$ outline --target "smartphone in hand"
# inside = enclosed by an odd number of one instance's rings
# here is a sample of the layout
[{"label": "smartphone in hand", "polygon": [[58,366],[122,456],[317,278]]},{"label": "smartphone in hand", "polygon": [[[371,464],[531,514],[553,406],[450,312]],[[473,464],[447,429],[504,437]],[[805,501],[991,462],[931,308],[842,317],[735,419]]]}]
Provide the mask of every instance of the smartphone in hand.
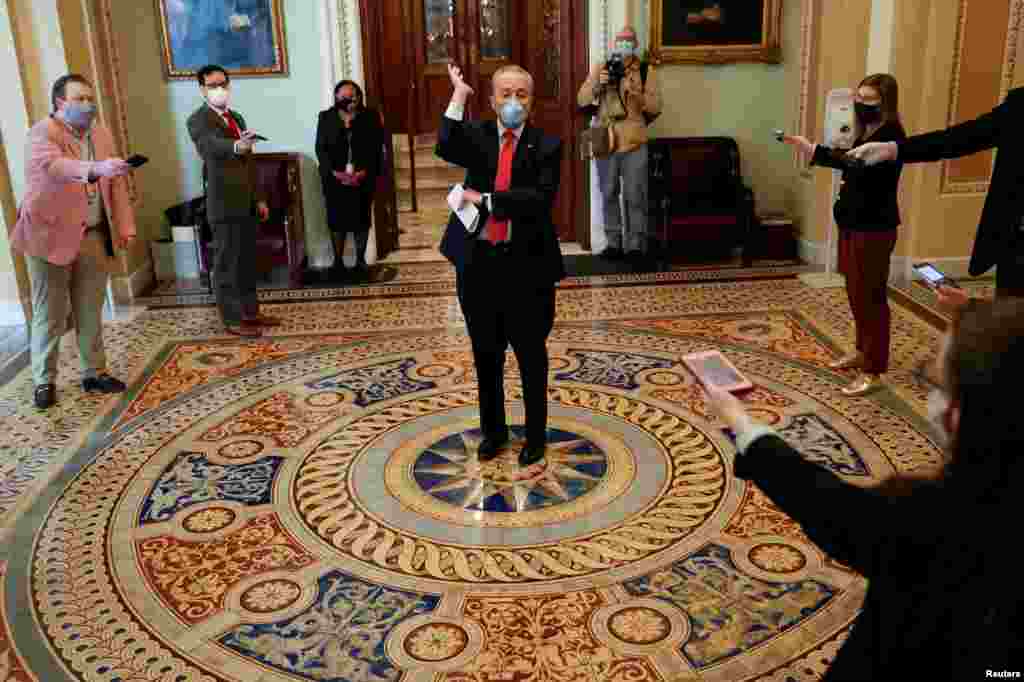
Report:
[{"label": "smartphone in hand", "polygon": [[777,142],[784,142],[785,132],[781,129],[776,129],[773,134]]},{"label": "smartphone in hand", "polygon": [[126,163],[127,163],[135,168],[137,168],[147,163],[149,159],[143,155],[135,154],[125,159]]},{"label": "smartphone in hand", "polygon": [[913,269],[927,284],[933,288],[937,288],[940,286],[948,286],[956,288],[960,288],[959,284],[953,279],[949,277],[939,270],[933,264],[926,262],[914,264]]}]

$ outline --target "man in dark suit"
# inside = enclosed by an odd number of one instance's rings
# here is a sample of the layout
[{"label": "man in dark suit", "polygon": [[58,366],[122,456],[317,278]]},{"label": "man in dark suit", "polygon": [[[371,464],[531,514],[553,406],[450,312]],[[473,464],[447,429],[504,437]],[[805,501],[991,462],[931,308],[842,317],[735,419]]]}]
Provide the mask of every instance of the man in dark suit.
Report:
[{"label": "man in dark suit", "polygon": [[1019,127],[1024,118],[1024,88],[1017,88],[1010,91],[1005,101],[989,112],[975,119],[942,130],[910,137],[900,142],[866,143],[848,154],[869,164],[899,159],[903,163],[925,162],[963,157],[981,151],[998,148],[994,170],[974,245],[968,272],[975,277],[996,266],[996,296],[1024,296],[1024,195],[1020,188],[1024,170],[1024,134]]},{"label": "man in dark suit", "polygon": [[455,92],[442,119],[436,152],[444,161],[466,168],[464,200],[480,207],[479,220],[470,232],[453,213],[441,244],[441,252],[457,267],[457,292],[472,343],[477,376],[483,438],[477,456],[484,461],[495,458],[510,439],[504,408],[503,372],[506,348],[511,345],[520,367],[525,407],[526,442],[519,455],[519,466],[530,466],[544,458],[546,437],[548,361],[546,340],[552,328],[555,314],[555,283],[566,275],[551,214],[559,185],[561,141],[526,123],[533,100],[533,79],[519,66],[503,66],[493,75],[491,103],[499,121],[462,122],[466,101],[474,91],[463,79],[459,68],[448,65]]},{"label": "man in dark suit", "polygon": [[214,235],[214,293],[225,328],[229,333],[246,337],[260,336],[264,327],[280,324],[280,320],[260,314],[254,266],[256,230],[254,207],[261,221],[268,220],[269,209],[261,194],[251,156],[254,143],[254,133],[248,130],[242,116],[228,107],[230,82],[227,72],[221,66],[209,65],[198,70],[197,76],[205,102],[187,120],[188,131],[204,163],[207,217]]}]

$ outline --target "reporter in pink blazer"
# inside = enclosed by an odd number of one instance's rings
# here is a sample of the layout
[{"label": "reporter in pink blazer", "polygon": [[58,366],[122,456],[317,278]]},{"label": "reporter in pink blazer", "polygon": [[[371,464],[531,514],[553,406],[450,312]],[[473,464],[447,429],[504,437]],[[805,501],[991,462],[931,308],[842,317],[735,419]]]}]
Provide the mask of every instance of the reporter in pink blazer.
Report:
[{"label": "reporter in pink blazer", "polygon": [[71,310],[74,316],[82,374],[82,388],[87,392],[116,393],[125,390],[125,384],[108,374],[102,338],[102,308],[115,248],[124,249],[136,236],[135,218],[124,176],[133,168],[115,155],[110,130],[95,121],[96,111],[92,86],[84,77],[73,74],[60,77],[52,87],[53,114],[31,127],[27,140],[26,190],[11,237],[12,247],[24,254],[31,281],[33,318],[30,339],[35,406],[43,410],[55,404],[58,349]]}]

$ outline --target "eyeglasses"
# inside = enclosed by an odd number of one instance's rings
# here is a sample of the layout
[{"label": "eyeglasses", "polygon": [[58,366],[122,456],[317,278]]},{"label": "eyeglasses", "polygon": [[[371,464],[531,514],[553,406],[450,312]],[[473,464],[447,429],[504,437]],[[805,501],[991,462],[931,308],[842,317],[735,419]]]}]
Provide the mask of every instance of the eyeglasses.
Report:
[{"label": "eyeglasses", "polygon": [[230,87],[230,83],[227,81],[221,81],[219,82],[207,83],[203,86],[209,89],[214,89],[224,87]]}]

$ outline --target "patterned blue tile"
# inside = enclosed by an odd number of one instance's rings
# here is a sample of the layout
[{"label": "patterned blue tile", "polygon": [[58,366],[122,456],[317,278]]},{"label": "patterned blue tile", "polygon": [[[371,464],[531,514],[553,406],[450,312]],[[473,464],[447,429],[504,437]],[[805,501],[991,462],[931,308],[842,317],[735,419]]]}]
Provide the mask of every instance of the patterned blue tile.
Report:
[{"label": "patterned blue tile", "polygon": [[840,434],[818,416],[813,414],[806,414],[793,417],[790,424],[779,430],[779,434],[808,460],[825,467],[837,474],[847,476],[871,476],[870,470],[860,456]]},{"label": "patterned blue tile", "polygon": [[217,500],[234,501],[253,506],[271,503],[273,481],[284,458],[275,456],[266,457],[251,463],[231,466],[211,464],[204,454],[198,453],[182,453],[168,467],[154,485],[144,501],[140,517],[140,524],[166,521],[181,509],[197,504]]},{"label": "patterned blue tile", "polygon": [[356,404],[363,407],[416,392],[436,388],[436,383],[413,380],[408,375],[408,370],[417,364],[415,359],[409,358],[402,360],[392,361],[355,369],[348,370],[307,385],[312,390],[348,389],[356,394]]},{"label": "patterned blue tile", "polygon": [[222,645],[244,656],[297,677],[322,682],[397,682],[402,673],[386,656],[384,642],[394,628],[409,618],[434,611],[439,601],[437,596],[397,590],[363,581],[340,571],[332,571],[319,579],[317,598],[309,610],[295,617],[275,623],[255,625],[244,624],[230,631],[219,640]]},{"label": "patterned blue tile", "polygon": [[821,610],[839,591],[817,580],[803,580],[791,582],[769,582],[743,574],[734,564],[726,547],[710,544],[693,554],[658,572],[629,581],[623,585],[629,593],[637,597],[653,596],[669,603],[685,612],[691,623],[691,636],[681,649],[683,654],[696,668],[704,668],[741,654],[799,624]]},{"label": "patterned blue tile", "polygon": [[670,368],[676,364],[673,360],[622,352],[572,350],[568,354],[580,359],[580,366],[574,370],[556,375],[557,380],[608,386],[628,390],[633,390],[639,387],[635,377],[645,370]]}]

